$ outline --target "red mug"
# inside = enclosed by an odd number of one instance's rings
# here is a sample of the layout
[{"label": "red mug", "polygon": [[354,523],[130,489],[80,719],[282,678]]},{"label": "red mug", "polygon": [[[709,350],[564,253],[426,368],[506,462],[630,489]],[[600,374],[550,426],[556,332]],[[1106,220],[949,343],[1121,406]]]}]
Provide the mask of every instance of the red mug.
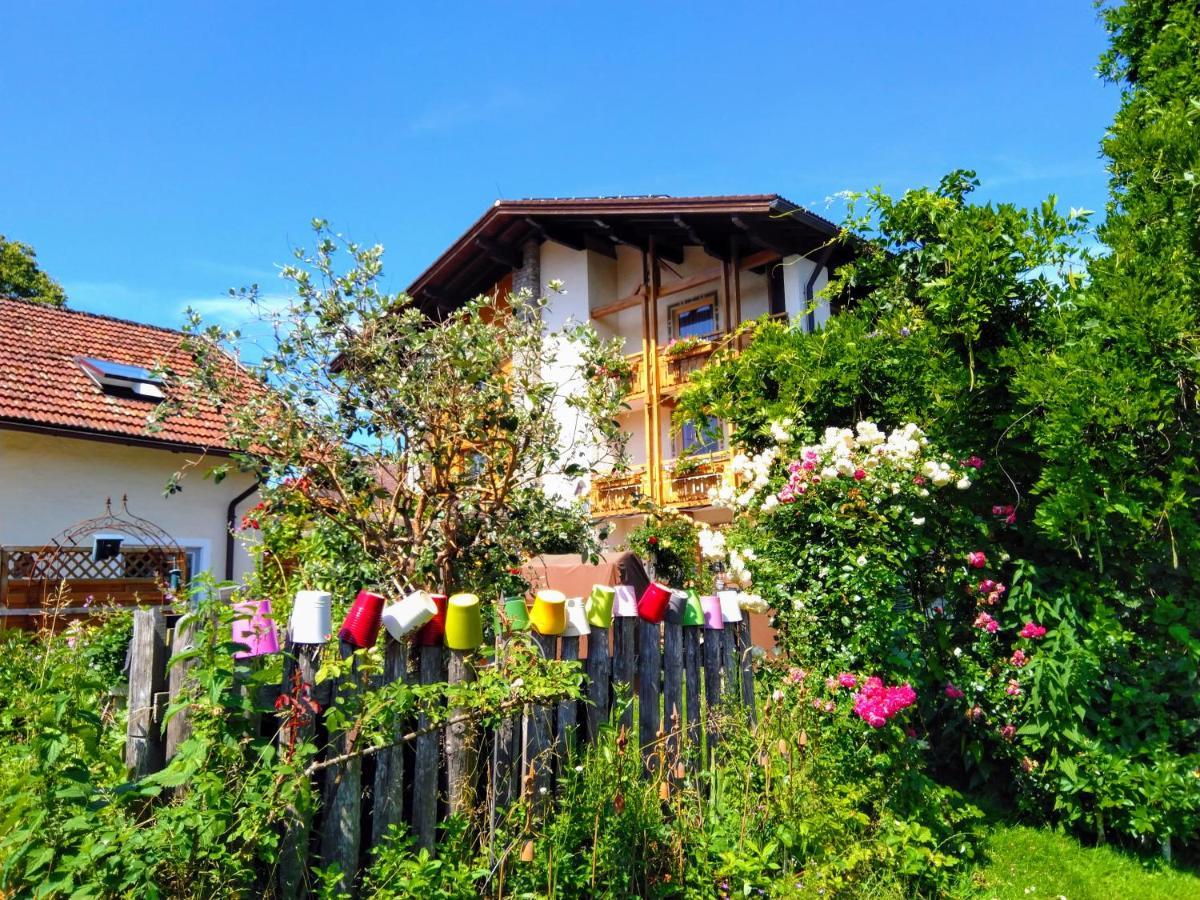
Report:
[{"label": "red mug", "polygon": [[338,638],[358,648],[366,648],[374,645],[377,641],[381,626],[381,615],[385,600],[382,596],[360,589],[338,632]]},{"label": "red mug", "polygon": [[437,611],[433,618],[421,627],[416,634],[416,643],[420,646],[441,646],[444,640],[446,616],[448,605],[448,596],[441,594],[431,594],[430,596],[436,605]]},{"label": "red mug", "polygon": [[652,624],[659,624],[664,620],[669,604],[672,593],[671,589],[655,581],[646,588],[638,602],[638,614],[641,619]]}]

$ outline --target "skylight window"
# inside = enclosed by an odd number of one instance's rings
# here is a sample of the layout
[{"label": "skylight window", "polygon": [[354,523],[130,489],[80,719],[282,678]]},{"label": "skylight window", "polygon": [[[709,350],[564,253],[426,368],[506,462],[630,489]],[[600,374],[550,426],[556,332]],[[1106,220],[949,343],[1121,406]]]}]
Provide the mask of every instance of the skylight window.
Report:
[{"label": "skylight window", "polygon": [[165,398],[161,379],[154,377],[149,370],[143,367],[83,356],[76,358],[76,363],[104,392],[118,395],[133,396],[156,400]]}]

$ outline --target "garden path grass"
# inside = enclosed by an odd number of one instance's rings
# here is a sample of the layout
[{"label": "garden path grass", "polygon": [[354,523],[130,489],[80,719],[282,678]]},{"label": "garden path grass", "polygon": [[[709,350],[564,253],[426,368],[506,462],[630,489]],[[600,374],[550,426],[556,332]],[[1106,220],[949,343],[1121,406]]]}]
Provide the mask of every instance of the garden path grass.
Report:
[{"label": "garden path grass", "polygon": [[997,825],[989,833],[987,848],[990,859],[972,875],[977,889],[976,897],[1000,900],[1036,900],[1040,898],[1078,900],[1200,900],[1200,877],[1197,873],[1156,864],[1150,869],[1136,856],[1108,847],[1086,847],[1070,836],[1048,830],[1021,826]]}]

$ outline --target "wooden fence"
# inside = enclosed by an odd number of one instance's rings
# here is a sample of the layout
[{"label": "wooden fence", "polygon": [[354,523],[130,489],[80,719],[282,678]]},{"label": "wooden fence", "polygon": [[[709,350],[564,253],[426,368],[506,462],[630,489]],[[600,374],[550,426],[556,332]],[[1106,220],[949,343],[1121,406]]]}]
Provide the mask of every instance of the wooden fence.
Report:
[{"label": "wooden fence", "polygon": [[[440,819],[453,812],[502,809],[519,797],[535,799],[553,794],[557,771],[573,746],[595,739],[602,725],[611,721],[636,736],[646,760],[665,750],[664,759],[689,759],[693,765],[707,765],[720,742],[718,709],[754,717],[754,683],[747,624],[737,623],[718,629],[682,625],[674,613],[660,626],[634,618],[615,618],[611,629],[593,628],[580,659],[580,637],[530,636],[545,657],[580,661],[584,674],[583,701],[525,708],[486,733],[451,710],[447,723],[435,729],[422,717],[396,731],[413,737],[388,749],[342,760],[318,772],[322,803],[311,821],[299,815],[284,825],[279,866],[271,879],[279,896],[301,896],[306,892],[312,866],[337,863],[347,876],[347,889],[369,850],[393,824],[407,824],[420,846],[435,849]],[[169,657],[191,648],[194,632],[184,619],[169,630],[162,609],[135,612],[128,699],[129,711],[126,763],[135,777],[159,770],[189,733],[186,715],[175,715],[163,731],[164,712],[188,679],[187,664],[169,666]],[[399,679],[421,684],[472,681],[477,654],[396,642],[385,634],[383,682]],[[281,693],[314,697],[324,711],[337,691],[356,689],[357,681],[314,684],[324,645],[287,645],[281,686],[260,696],[260,708],[269,709]],[[300,738],[314,738],[326,763],[344,755],[352,742],[346,735],[331,734],[318,714],[311,721],[299,720]],[[261,734],[285,741],[278,720],[264,714]],[[617,695],[636,697],[637,702],[615,703]],[[497,648],[497,659],[507,651],[503,642]],[[342,644],[343,657],[352,649]]]}]

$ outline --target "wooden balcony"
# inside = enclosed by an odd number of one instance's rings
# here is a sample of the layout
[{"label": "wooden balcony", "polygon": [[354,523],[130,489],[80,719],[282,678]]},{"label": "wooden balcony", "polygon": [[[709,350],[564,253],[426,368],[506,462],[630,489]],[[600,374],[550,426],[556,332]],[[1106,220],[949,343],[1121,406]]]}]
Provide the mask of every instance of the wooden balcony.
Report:
[{"label": "wooden balcony", "polygon": [[660,376],[659,388],[661,393],[673,393],[685,386],[693,373],[704,367],[717,347],[714,341],[706,341],[693,348],[677,353],[664,352],[660,354],[659,372]]},{"label": "wooden balcony", "polygon": [[643,353],[630,354],[625,357],[631,369],[631,381],[628,399],[635,399],[644,397],[647,390],[647,373]]},{"label": "wooden balcony", "polygon": [[682,508],[691,508],[707,506],[711,503],[708,496],[709,489],[721,487],[728,459],[728,452],[721,451],[691,460],[685,471],[681,472],[665,469],[662,483],[664,495],[662,499],[663,505]]},{"label": "wooden balcony", "polygon": [[619,515],[634,513],[639,502],[649,496],[649,477],[644,468],[639,467],[633,471],[606,476],[595,476],[592,480],[589,500],[591,513],[595,517]]}]

